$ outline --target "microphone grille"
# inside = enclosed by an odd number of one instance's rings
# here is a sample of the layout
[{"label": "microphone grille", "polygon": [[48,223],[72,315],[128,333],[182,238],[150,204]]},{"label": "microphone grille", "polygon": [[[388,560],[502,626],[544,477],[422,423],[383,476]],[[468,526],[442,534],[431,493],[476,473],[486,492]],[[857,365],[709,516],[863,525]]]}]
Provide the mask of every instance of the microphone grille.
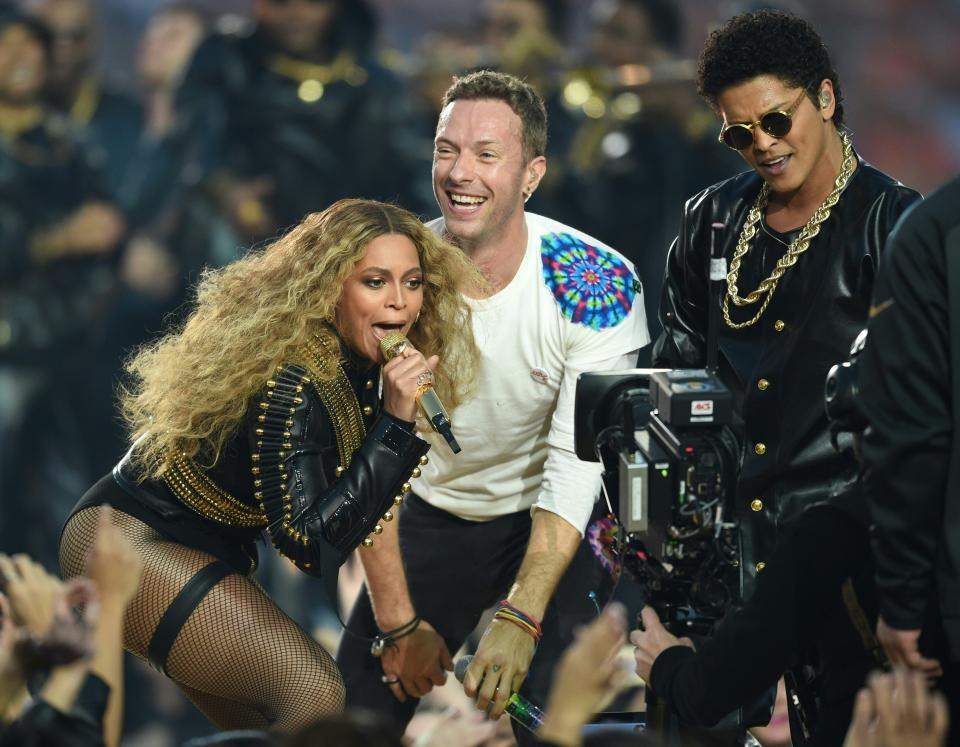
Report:
[{"label": "microphone grille", "polygon": [[462,683],[465,677],[467,671],[472,661],[473,657],[472,655],[466,655],[461,657],[455,662],[454,673],[457,680]]},{"label": "microphone grille", "polygon": [[380,347],[386,360],[390,360],[401,352],[402,352],[408,343],[407,339],[402,333],[396,332],[389,332],[380,341]]}]

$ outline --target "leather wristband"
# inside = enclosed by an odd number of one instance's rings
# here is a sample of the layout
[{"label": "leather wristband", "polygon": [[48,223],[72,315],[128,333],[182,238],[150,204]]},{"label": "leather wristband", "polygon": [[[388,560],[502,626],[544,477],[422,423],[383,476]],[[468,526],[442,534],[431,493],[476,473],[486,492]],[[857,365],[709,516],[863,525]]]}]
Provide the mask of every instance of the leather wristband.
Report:
[{"label": "leather wristband", "polygon": [[415,616],[411,621],[391,631],[379,633],[374,639],[371,645],[370,651],[371,655],[377,658],[382,657],[387,648],[396,646],[396,641],[412,633],[418,627],[421,620],[420,616]]}]

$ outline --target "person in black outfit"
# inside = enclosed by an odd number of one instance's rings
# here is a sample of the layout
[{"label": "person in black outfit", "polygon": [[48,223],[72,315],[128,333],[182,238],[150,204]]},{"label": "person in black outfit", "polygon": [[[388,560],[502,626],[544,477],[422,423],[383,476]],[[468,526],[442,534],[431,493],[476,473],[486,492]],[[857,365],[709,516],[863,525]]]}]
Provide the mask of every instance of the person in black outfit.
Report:
[{"label": "person in black outfit", "polygon": [[844,130],[840,83],[818,34],[803,20],[779,11],[759,11],[736,16],[709,37],[700,61],[699,90],[722,116],[721,141],[741,154],[752,170],[704,190],[686,203],[679,235],[670,252],[661,310],[662,333],[653,352],[653,365],[686,369],[704,366],[709,298],[707,272],[713,223],[721,223],[715,243],[730,267],[719,309],[719,373],[734,394],[735,409],[742,418],[740,472],[735,492],[735,518],[740,524],[742,585],[746,606],[721,624],[714,638],[694,650],[664,630],[652,609],[642,612],[646,630],[634,632],[639,672],[685,723],[711,724],[774,685],[783,671],[806,660],[813,643],[818,651],[820,719],[815,725],[810,702],[791,714],[795,743],[840,744],[849,721],[853,698],[866,672],[877,664],[875,641],[870,633],[871,595],[866,510],[856,484],[858,468],[853,455],[833,449],[823,403],[823,382],[830,366],[846,358],[850,345],[865,324],[876,271],[893,223],[920,196],[869,165],[854,151],[850,134]]},{"label": "person in black outfit", "polygon": [[[56,564],[55,545],[60,516],[95,475],[108,468],[117,455],[99,435],[105,426],[99,402],[109,401],[112,392],[108,376],[91,378],[90,351],[104,345],[104,324],[116,284],[116,264],[125,231],[124,217],[106,197],[103,174],[91,163],[78,143],[55,125],[42,98],[51,41],[46,29],[33,19],[10,9],[0,9],[0,312],[0,496],[7,497],[0,515],[0,539],[7,552],[27,552],[50,567]],[[65,454],[61,443],[73,441],[78,446]],[[31,494],[32,501],[14,500],[13,496]]]},{"label": "person in black outfit", "polygon": [[960,733],[960,583],[957,570],[960,551],[960,518],[955,497],[960,459],[955,438],[958,346],[956,302],[960,296],[956,260],[960,252],[960,179],[955,179],[927,198],[901,221],[891,240],[886,262],[877,280],[866,345],[859,362],[860,403],[869,423],[863,438],[864,480],[872,518],[879,614],[876,634],[893,664],[901,664],[938,679],[950,705],[952,744]]},{"label": "person in black outfit", "polygon": [[[414,433],[415,394],[427,376],[451,408],[459,402],[479,354],[469,330],[469,311],[460,294],[460,281],[474,277],[462,255],[429,232],[415,216],[393,205],[347,199],[313,215],[267,248],[205,276],[197,290],[197,305],[181,329],[140,350],[127,366],[132,380],[120,399],[133,444],[129,454],[82,498],[66,523],[60,545],[61,570],[66,578],[81,574],[102,505],[112,505],[114,519],[144,559],[144,577],[126,615],[124,646],[169,676],[217,727],[294,730],[343,707],[344,686],[332,657],[273,603],[251,577],[257,563],[256,541],[264,529],[277,550],[307,574],[320,577],[334,600],[338,567],[358,545],[371,545],[407,492],[430,446]],[[411,345],[382,368],[382,402],[379,340],[389,331],[408,333],[412,344],[432,354],[428,359]]]},{"label": "person in black outfit", "polygon": [[90,158],[106,175],[105,185],[114,201],[122,199],[122,184],[127,170],[133,161],[144,122],[144,112],[136,98],[105,81],[95,70],[98,46],[97,4],[92,0],[31,0],[29,6],[48,29],[53,40],[49,80],[46,87],[46,103],[76,135],[84,145]]},{"label": "person in black outfit", "polygon": [[333,0],[319,3],[302,0],[254,0],[255,27],[246,34],[212,34],[196,52],[178,95],[178,107],[197,149],[196,157],[204,184],[218,208],[240,239],[261,239],[299,221],[304,215],[353,194],[396,202],[414,211],[426,210],[432,203],[429,184],[424,177],[426,165],[415,158],[423,138],[416,130],[412,100],[399,80],[376,61],[372,48],[374,15],[363,0]]}]

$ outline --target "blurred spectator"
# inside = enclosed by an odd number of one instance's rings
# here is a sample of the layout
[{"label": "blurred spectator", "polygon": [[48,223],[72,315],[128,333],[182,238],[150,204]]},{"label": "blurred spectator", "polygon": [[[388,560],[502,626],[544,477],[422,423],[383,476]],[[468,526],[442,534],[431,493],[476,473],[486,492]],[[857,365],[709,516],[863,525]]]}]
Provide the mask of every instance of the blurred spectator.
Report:
[{"label": "blurred spectator", "polygon": [[874,673],[858,695],[850,727],[843,747],[945,747],[950,716],[943,694],[929,692],[923,673],[898,668],[892,673]]},{"label": "blurred spectator", "polygon": [[[119,746],[121,734],[123,692],[121,631],[124,613],[138,582],[143,565],[130,544],[112,524],[109,511],[102,514],[87,567],[88,578],[77,578],[63,584],[26,555],[11,557],[0,555],[0,574],[6,594],[0,596],[0,710],[10,715],[12,702],[16,720],[3,731],[0,742],[3,747],[38,747],[52,745],[59,747]],[[29,682],[38,688],[38,698],[18,709],[15,700]],[[83,608],[82,617],[74,609]]]},{"label": "blurred spectator", "polygon": [[118,356],[146,339],[149,333],[161,330],[164,315],[185,299],[188,277],[195,277],[206,264],[224,264],[209,253],[209,236],[215,229],[215,217],[196,200],[195,171],[187,129],[175,110],[175,97],[192,55],[208,31],[208,18],[198,7],[188,3],[173,3],[158,11],[149,21],[138,48],[137,70],[144,98],[145,124],[121,184],[119,202],[130,220],[133,234],[127,245],[120,266],[121,289],[110,332]]},{"label": "blurred spectator", "polygon": [[611,602],[596,620],[580,632],[575,640],[564,653],[554,672],[544,722],[536,734],[544,744],[566,747],[581,747],[583,727],[609,703],[624,681],[625,673],[618,659],[618,654],[626,642],[627,621],[625,608],[617,602]]},{"label": "blurred spectator", "polygon": [[792,743],[789,720],[787,696],[784,678],[780,678],[777,687],[777,693],[773,711],[767,726],[754,727],[749,730],[756,741],[763,747],[791,747]]},{"label": "blurred spectator", "polygon": [[189,118],[190,133],[199,139],[205,184],[241,242],[267,237],[343,197],[361,196],[393,200],[417,212],[432,203],[424,165],[427,153],[419,154],[411,101],[400,81],[373,59],[371,49],[375,18],[362,0],[253,0],[254,27],[249,34],[217,33],[207,39],[196,53],[180,93],[179,105]]},{"label": "blurred spectator", "polygon": [[643,284],[648,321],[654,338],[659,331],[658,307],[668,248],[678,229],[684,200],[704,187],[743,170],[738,158],[715,142],[719,125],[712,113],[699,101],[693,81],[695,62],[681,57],[684,34],[683,8],[674,0],[605,0],[595,5],[593,48],[584,68],[570,75],[564,88],[564,103],[582,114],[568,157],[571,174],[564,188],[565,202],[583,211],[574,221],[633,261]]},{"label": "blurred spectator", "polygon": [[527,207],[533,212],[551,216],[563,222],[576,224],[577,214],[558,192],[564,182],[568,157],[578,120],[562,103],[561,92],[565,74],[573,59],[565,43],[569,6],[567,0],[486,0],[482,22],[485,66],[514,75],[530,83],[541,95],[547,110],[550,131],[546,154],[550,165]]},{"label": "blurred spectator", "polygon": [[[0,225],[0,496],[5,497],[0,523],[2,546],[9,550],[27,551],[51,565],[60,519],[72,498],[90,478],[90,471],[101,468],[97,432],[105,412],[109,413],[109,382],[97,384],[88,356],[102,335],[102,322],[111,302],[115,286],[114,265],[125,225],[120,213],[104,199],[101,176],[85,158],[78,146],[52,123],[42,99],[50,39],[44,28],[32,19],[9,10],[0,12]],[[64,450],[64,442],[83,446]]]},{"label": "blurred spectator", "polygon": [[52,38],[52,53],[46,89],[47,99],[53,110],[61,114],[83,138],[92,158],[105,173],[110,194],[116,196],[125,171],[131,160],[142,124],[142,113],[135,99],[119,91],[110,89],[95,70],[98,35],[96,12],[93,0],[30,0],[29,7],[49,30]]},{"label": "blurred spectator", "polygon": [[286,742],[284,747],[313,747],[321,744],[325,747],[402,747],[403,743],[396,727],[382,716],[373,712],[359,710],[348,712],[342,715],[325,718],[302,730]]}]

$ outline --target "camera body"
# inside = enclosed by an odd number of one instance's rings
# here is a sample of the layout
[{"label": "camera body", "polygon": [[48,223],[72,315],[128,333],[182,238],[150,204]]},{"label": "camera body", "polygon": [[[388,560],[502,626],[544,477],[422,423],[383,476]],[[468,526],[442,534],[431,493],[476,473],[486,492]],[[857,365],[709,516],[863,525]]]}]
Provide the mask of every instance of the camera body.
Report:
[{"label": "camera body", "polygon": [[643,589],[645,598],[676,635],[706,634],[739,598],[739,540],[732,507],[740,449],[732,430],[733,396],[715,374],[703,369],[635,369],[626,371],[581,374],[578,384],[575,408],[575,438],[579,458],[606,464],[605,483],[617,497],[611,502],[625,534],[620,539],[621,557],[625,568]]}]

